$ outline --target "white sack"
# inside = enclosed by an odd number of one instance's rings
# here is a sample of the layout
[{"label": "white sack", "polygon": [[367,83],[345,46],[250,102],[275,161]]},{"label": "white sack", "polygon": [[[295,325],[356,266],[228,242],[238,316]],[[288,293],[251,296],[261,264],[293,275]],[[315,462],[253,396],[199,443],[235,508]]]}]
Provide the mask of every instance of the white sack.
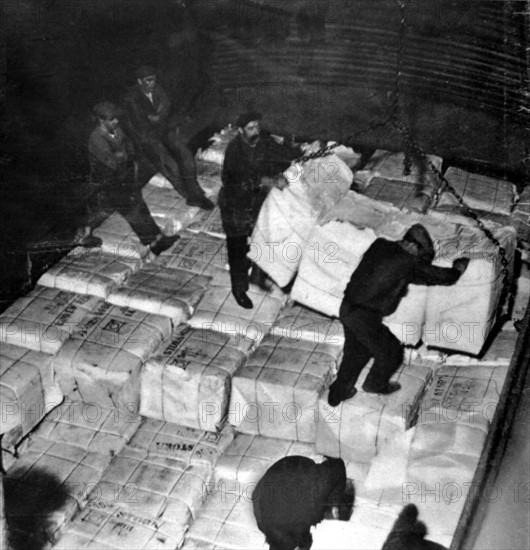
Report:
[{"label": "white sack", "polygon": [[521,193],[513,211],[512,218],[512,224],[516,227],[518,239],[527,245],[530,239],[530,187],[526,186]]},{"label": "white sack", "polygon": [[237,129],[232,127],[231,124],[219,131],[214,133],[214,134],[210,139],[211,144],[203,150],[199,149],[196,155],[196,161],[205,161],[222,166],[224,162],[224,158],[227,146],[230,142],[237,134]]},{"label": "white sack", "polygon": [[41,352],[29,351],[24,348],[3,343],[0,347],[0,400],[2,408],[0,431],[2,438],[2,449],[9,449],[13,452],[15,447],[23,437],[29,433],[45,416],[52,409],[60,404],[63,400],[63,394],[57,382],[52,366],[52,356]]},{"label": "white sack", "polygon": [[275,280],[281,288],[290,282],[297,271],[302,255],[302,251],[310,235],[312,227],[348,192],[354,174],[336,154],[291,165],[284,173],[289,185],[282,190],[275,188],[271,190],[261,209],[251,240],[250,258]]},{"label": "white sack", "polygon": [[[467,256],[471,261],[466,271],[456,284],[451,286],[433,286],[428,288],[427,294],[426,317],[423,339],[428,345],[455,350],[475,355],[480,353],[494,323],[496,310],[503,288],[503,275],[498,249],[478,229],[462,228],[457,240],[449,241],[438,250],[435,264],[449,268],[455,258]],[[515,232],[513,228],[505,227],[494,232],[494,236],[498,239],[507,252],[507,259],[511,263],[515,247]]]},{"label": "white sack", "polygon": [[181,237],[171,248],[164,252],[157,258],[156,263],[171,268],[175,268],[190,271],[202,275],[214,277],[219,271],[226,271],[228,268],[228,260],[225,240],[219,239],[205,233],[198,233],[184,232]]},{"label": "white sack", "polygon": [[[111,458],[109,454],[98,453],[84,450],[76,446],[63,443],[56,443],[39,438],[35,438],[6,474],[8,478],[20,485],[24,494],[23,484],[38,484],[40,479],[44,483],[47,476],[50,484],[57,484],[52,500],[51,507],[47,508],[48,501],[38,502],[39,492],[35,492],[35,502],[31,502],[32,509],[41,511],[46,520],[47,534],[52,540],[56,540],[60,533],[77,512],[86,505],[91,490],[98,482],[109,464]],[[14,515],[21,512],[16,506],[12,506],[7,512]],[[44,486],[42,495],[46,498],[50,498],[49,490],[52,488],[48,485],[48,490]],[[22,514],[25,506],[31,503],[21,502]],[[30,521],[27,528],[33,528]],[[35,478],[37,471],[39,479]]]},{"label": "white sack", "polygon": [[199,184],[204,191],[206,196],[211,199],[216,199],[219,193],[222,183],[221,177],[222,167],[216,163],[209,162],[204,160],[196,160],[197,174],[197,180]]},{"label": "white sack", "polygon": [[[510,215],[517,195],[515,186],[511,183],[507,181],[488,177],[482,175],[470,173],[458,168],[453,167],[449,167],[444,175],[446,179],[463,199],[465,204],[471,208],[485,212],[497,213],[501,214]],[[440,194],[436,209],[459,208],[460,204],[455,197],[450,191],[446,190]]]},{"label": "white sack", "polygon": [[187,227],[193,220],[195,216],[199,211],[199,207],[187,205],[185,198],[172,188],[170,189],[157,187],[147,184],[142,189],[142,196],[147,206],[152,217],[165,235],[175,235]]},{"label": "white sack", "polygon": [[229,335],[214,331],[193,329],[185,324],[177,328],[169,341],[164,342],[155,355],[146,362],[141,372],[141,412],[143,416],[175,423],[193,428],[214,431],[220,428],[226,417],[230,393],[231,379],[237,368],[243,364],[246,358],[245,352],[252,346],[251,341],[243,339],[239,341]]},{"label": "white sack", "polygon": [[169,318],[150,314],[124,307],[115,306],[101,301],[99,307],[80,324],[72,337],[55,357],[53,363],[62,389],[71,399],[97,403],[105,408],[122,407],[137,410],[140,392],[140,369],[142,364],[171,333],[171,322]]},{"label": "white sack", "polygon": [[129,261],[102,253],[101,249],[89,249],[77,247],[53,266],[39,278],[38,284],[44,286],[82,294],[88,294],[106,299],[110,292],[123,283],[128,274],[140,267],[140,262],[136,260]]},{"label": "white sack", "polygon": [[114,212],[97,228],[93,231],[93,235],[102,239],[101,251],[106,254],[114,257],[131,261],[140,260],[146,256],[149,251],[147,246],[142,245],[139,238],[125,219],[118,212]]},{"label": "white sack", "polygon": [[75,329],[100,302],[97,298],[44,287],[38,285],[26,295],[20,298],[0,315],[0,342],[14,345],[46,353],[55,354],[61,347]]},{"label": "white sack", "polygon": [[244,339],[250,341],[257,345],[269,331],[286,301],[286,295],[276,287],[267,292],[252,284],[247,292],[254,305],[253,309],[244,309],[239,306],[232,294],[229,272],[223,272],[217,274],[213,279],[209,289],[206,293],[188,322],[194,329],[211,330],[228,334],[237,339]]},{"label": "white sack", "polygon": [[[347,460],[368,462],[375,456],[386,442],[403,433],[413,424],[416,418],[419,401],[426,383],[432,375],[431,371],[422,367],[404,366],[390,379],[401,384],[401,390],[386,396],[365,392],[360,389],[354,397],[343,402],[337,407],[332,407],[327,404],[327,391],[319,401],[318,423],[316,429],[316,451],[327,456],[331,456]],[[357,385],[359,389],[369,369],[365,368]]]},{"label": "white sack", "polygon": [[141,420],[136,411],[124,408],[118,409],[105,409],[95,402],[89,403],[78,401],[67,401],[57,408],[50,412],[37,428],[33,435],[52,442],[65,443],[79,447],[85,450],[113,456],[119,452],[134,434],[140,425]]},{"label": "white sack", "polygon": [[530,268],[527,263],[521,262],[521,269],[516,284],[517,288],[512,311],[512,319],[517,320],[523,320],[530,300]]},{"label": "white sack", "polygon": [[400,210],[411,211],[422,211],[428,205],[429,197],[423,193],[418,195],[419,188],[417,184],[399,180],[374,177],[364,192],[366,196],[372,199],[393,205]]},{"label": "white sack", "polygon": [[304,442],[314,443],[316,434],[316,416],[318,412],[318,397],[330,383],[341,349],[337,347],[301,340],[297,342],[279,336],[268,336],[258,347],[249,358],[245,365],[238,369],[233,378],[228,420],[239,432]]},{"label": "white sack", "polygon": [[187,320],[206,291],[211,277],[200,275],[187,271],[150,264],[130,276],[123,285],[112,292],[107,301],[118,306],[134,308],[149,313],[170,317],[175,326]]}]

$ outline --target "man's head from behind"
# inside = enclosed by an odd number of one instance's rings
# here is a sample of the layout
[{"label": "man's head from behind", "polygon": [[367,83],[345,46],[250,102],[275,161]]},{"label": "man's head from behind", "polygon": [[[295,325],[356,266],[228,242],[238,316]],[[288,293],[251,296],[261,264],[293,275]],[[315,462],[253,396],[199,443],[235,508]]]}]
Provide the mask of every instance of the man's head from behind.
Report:
[{"label": "man's head from behind", "polygon": [[435,255],[433,242],[427,230],[420,224],[415,224],[410,227],[403,237],[402,242],[405,249],[414,256],[418,256],[427,261],[432,262]]},{"label": "man's head from behind", "polygon": [[106,129],[112,132],[119,126],[119,122],[118,118],[120,115],[120,109],[114,104],[108,101],[104,101],[97,104],[93,107],[93,114],[94,118],[100,122]]},{"label": "man's head from behind", "polygon": [[260,122],[263,116],[258,112],[252,110],[241,114],[238,118],[236,123],[239,132],[244,140],[251,145],[255,145],[259,140],[261,129]]},{"label": "man's head from behind", "polygon": [[147,65],[143,65],[137,69],[135,74],[139,85],[144,93],[150,93],[154,90],[157,81],[156,70],[154,67]]}]

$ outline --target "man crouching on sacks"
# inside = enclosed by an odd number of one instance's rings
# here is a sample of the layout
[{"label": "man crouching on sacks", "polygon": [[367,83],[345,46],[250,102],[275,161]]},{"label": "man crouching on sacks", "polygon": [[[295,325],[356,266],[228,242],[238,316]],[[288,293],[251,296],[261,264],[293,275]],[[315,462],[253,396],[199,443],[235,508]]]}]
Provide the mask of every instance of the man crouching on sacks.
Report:
[{"label": "man crouching on sacks", "polygon": [[406,233],[401,241],[394,242],[381,238],[374,241],[353,273],[345,291],[339,314],[345,333],[344,353],[336,381],[329,388],[328,403],[334,407],[357,393],[355,385],[361,371],[372,356],[375,360],[362,387],[366,393],[390,394],[400,389],[400,384],[390,382],[391,377],[401,365],[403,358],[403,348],[399,341],[383,323],[383,318],[394,312],[405,295],[409,284],[426,285],[451,285],[457,282],[469,264],[469,258],[456,259],[451,268],[433,267],[434,247],[429,234],[421,224],[415,224]]},{"label": "man crouching on sacks", "polygon": [[[233,295],[240,306],[250,310],[254,305],[246,293],[249,288],[249,276],[250,262],[247,256],[249,249],[248,239],[253,232],[261,207],[273,185],[283,189],[287,184],[281,173],[289,167],[291,160],[302,154],[299,147],[290,147],[261,130],[260,123],[262,115],[254,110],[240,115],[237,121],[238,135],[227,145],[222,173],[222,186],[218,200],[223,226],[226,236],[228,257]],[[260,286],[264,285],[264,274],[254,265],[253,277]]]}]

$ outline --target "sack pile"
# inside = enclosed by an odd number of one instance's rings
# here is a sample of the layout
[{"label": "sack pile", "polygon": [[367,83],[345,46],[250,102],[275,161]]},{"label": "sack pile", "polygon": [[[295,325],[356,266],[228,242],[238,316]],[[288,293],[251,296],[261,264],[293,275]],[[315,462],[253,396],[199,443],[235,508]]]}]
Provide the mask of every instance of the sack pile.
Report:
[{"label": "sack pile", "polygon": [[93,231],[93,235],[102,239],[101,251],[105,254],[117,258],[128,260],[128,261],[141,260],[147,255],[148,251],[147,247],[142,244],[139,238],[128,223],[118,212],[114,212],[97,228]]},{"label": "sack pile", "polygon": [[215,431],[221,428],[226,416],[230,396],[231,380],[238,367],[244,364],[246,353],[252,344],[250,340],[239,339],[228,334],[208,330],[194,329],[187,325],[182,325],[173,332],[172,338],[163,343],[157,351],[144,365],[141,375],[141,414],[145,417],[173,422],[192,428]]}]

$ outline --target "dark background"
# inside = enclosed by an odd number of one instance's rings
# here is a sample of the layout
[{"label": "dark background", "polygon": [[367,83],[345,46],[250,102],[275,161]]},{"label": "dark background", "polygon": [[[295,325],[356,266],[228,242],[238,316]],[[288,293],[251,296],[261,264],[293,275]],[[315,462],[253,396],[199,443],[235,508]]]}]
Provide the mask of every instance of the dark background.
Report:
[{"label": "dark background", "polygon": [[443,156],[445,163],[500,176],[524,187],[530,173],[529,132],[529,51],[530,9],[526,1],[402,0],[374,0],[146,0],[3,0],[1,4],[2,40],[1,149],[0,308],[31,287],[40,272],[63,252],[83,202],[83,184],[89,172],[84,148],[93,123],[89,114],[93,104],[104,99],[119,102],[128,86],[134,83],[134,68],[143,63],[155,64],[182,121],[181,132],[189,139],[234,121],[240,109],[250,106],[263,110],[266,126],[277,133],[312,138],[343,139],[352,134],[354,146],[404,150],[403,138],[385,118],[394,98],[399,100],[399,120],[411,128],[412,135],[425,151]]}]

